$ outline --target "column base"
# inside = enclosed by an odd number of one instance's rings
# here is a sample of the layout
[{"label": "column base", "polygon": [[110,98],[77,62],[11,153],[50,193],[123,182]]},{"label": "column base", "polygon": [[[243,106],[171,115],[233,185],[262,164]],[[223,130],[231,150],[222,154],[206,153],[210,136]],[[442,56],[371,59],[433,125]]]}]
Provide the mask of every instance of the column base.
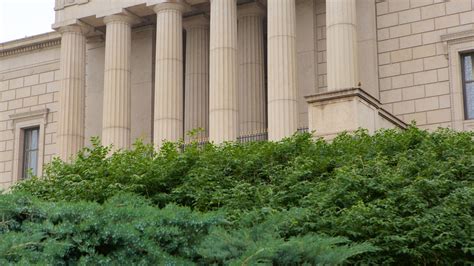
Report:
[{"label": "column base", "polygon": [[359,88],[351,88],[324,92],[311,95],[305,97],[308,103],[309,129],[317,137],[322,137],[328,139],[332,139],[340,133],[345,132],[353,132],[361,128],[367,129],[371,135],[377,130],[384,128],[398,128],[403,129],[408,126],[401,120],[389,112],[383,109],[381,104],[378,100]]}]

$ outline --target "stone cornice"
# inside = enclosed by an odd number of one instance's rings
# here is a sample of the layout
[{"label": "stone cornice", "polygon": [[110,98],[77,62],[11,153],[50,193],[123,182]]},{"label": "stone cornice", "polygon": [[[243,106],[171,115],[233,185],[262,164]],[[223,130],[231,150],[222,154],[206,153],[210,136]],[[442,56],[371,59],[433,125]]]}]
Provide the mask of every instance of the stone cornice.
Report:
[{"label": "stone cornice", "polygon": [[61,37],[59,33],[55,32],[51,32],[49,33],[41,34],[4,43],[0,44],[0,57],[3,57],[36,50],[51,47],[59,46],[61,42]]},{"label": "stone cornice", "polygon": [[474,38],[474,29],[470,30],[458,32],[447,34],[441,36],[441,40],[449,43],[463,39]]}]

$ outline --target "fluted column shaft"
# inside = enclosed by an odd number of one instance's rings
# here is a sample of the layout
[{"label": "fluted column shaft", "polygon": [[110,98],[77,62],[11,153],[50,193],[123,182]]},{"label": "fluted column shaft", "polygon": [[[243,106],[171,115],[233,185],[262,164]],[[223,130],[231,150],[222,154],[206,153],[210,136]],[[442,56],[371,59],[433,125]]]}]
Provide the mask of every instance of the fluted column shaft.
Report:
[{"label": "fluted column shaft", "polygon": [[104,84],[103,117],[102,141],[103,145],[113,145],[113,149],[126,149],[130,147],[131,111],[131,68],[130,64],[131,50],[131,28],[132,18],[125,15],[112,15],[105,18],[106,28]]},{"label": "fluted column shaft", "polygon": [[184,5],[180,3],[163,3],[155,5],[154,9],[157,15],[156,44],[155,79],[155,95],[154,118],[154,144],[160,147],[164,141],[176,141],[183,138],[183,39],[182,16]]},{"label": "fluted column shaft", "polygon": [[[184,120],[185,132],[201,128],[201,130],[193,137],[201,140],[208,138],[209,120],[209,41],[210,35],[208,18],[202,15],[190,17],[184,21],[184,27],[186,30],[186,50],[185,83],[185,111]],[[185,136],[185,140],[190,140],[191,136]]]},{"label": "fluted column shaft", "polygon": [[296,23],[295,0],[272,0],[267,2],[268,6],[268,132],[269,140],[279,140],[285,137],[290,136],[297,131],[298,119],[298,96],[296,76]]},{"label": "fluted column shaft", "polygon": [[237,5],[236,0],[211,0],[210,44],[210,87],[209,140],[217,143],[221,143],[227,141],[233,141],[237,139],[239,131],[238,110],[237,71]]},{"label": "fluted column shaft", "polygon": [[258,3],[252,3],[239,6],[238,13],[238,34],[239,56],[239,111],[240,129],[241,135],[248,135],[263,132],[266,128],[266,107],[264,65],[264,43],[263,22],[264,10]]},{"label": "fluted column shaft", "polygon": [[61,36],[61,53],[60,58],[61,80],[61,84],[59,104],[59,114],[57,138],[58,148],[58,154],[61,159],[66,161],[84,147],[84,130],[85,108],[85,74],[86,38],[84,34],[84,28],[77,26],[68,26],[60,28]]},{"label": "fluted column shaft", "polygon": [[358,60],[356,14],[356,0],[332,0],[326,2],[326,16],[327,38],[327,78],[328,90],[333,90],[357,87],[359,82]]}]

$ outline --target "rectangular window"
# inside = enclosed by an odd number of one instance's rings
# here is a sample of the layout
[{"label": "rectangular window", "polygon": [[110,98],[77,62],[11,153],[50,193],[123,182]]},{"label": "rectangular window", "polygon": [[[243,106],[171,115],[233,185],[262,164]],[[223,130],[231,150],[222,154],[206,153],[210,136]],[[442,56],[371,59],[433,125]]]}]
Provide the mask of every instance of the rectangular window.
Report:
[{"label": "rectangular window", "polygon": [[465,115],[465,119],[474,119],[474,67],[473,69],[474,63],[474,51],[469,53],[461,54],[462,76],[463,91],[464,97]]},{"label": "rectangular window", "polygon": [[35,127],[33,128],[28,128],[23,130],[24,135],[23,154],[23,158],[22,179],[30,178],[32,174],[33,175],[37,175],[38,163],[38,152],[39,144],[38,146],[39,138],[39,127]]}]

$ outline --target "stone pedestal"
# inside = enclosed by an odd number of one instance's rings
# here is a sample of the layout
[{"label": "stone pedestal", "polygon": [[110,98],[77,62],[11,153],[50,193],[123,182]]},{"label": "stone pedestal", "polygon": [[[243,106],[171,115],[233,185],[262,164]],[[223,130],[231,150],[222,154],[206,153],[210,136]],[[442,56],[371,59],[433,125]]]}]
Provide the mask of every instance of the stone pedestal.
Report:
[{"label": "stone pedestal", "polygon": [[356,0],[331,0],[326,2],[326,21],[327,43],[327,82],[329,91],[357,87],[359,86],[358,55],[357,40],[357,28],[356,5]]},{"label": "stone pedestal", "polygon": [[185,135],[185,142],[192,139],[203,140],[207,139],[209,130],[209,36],[209,19],[203,15],[199,15],[188,18],[184,21],[184,27],[186,30],[186,50],[185,83],[185,113],[184,117],[185,121],[184,125],[185,129],[185,133],[199,128],[203,129],[192,137]]},{"label": "stone pedestal", "polygon": [[240,135],[250,135],[266,131],[266,108],[265,85],[264,48],[263,18],[266,11],[256,2],[239,6],[238,11],[238,34],[239,56],[239,107]]},{"label": "stone pedestal", "polygon": [[377,130],[383,128],[406,128],[406,124],[402,121],[382,108],[380,102],[375,98],[359,88],[352,88],[335,91],[329,91],[306,97],[309,107],[309,129],[315,136],[330,139],[343,132],[353,132],[360,128],[367,129],[369,133],[373,133]]},{"label": "stone pedestal", "polygon": [[86,39],[85,34],[87,29],[77,25],[74,26],[66,26],[59,29],[61,36],[61,48],[60,67],[62,76],[61,79],[61,87],[59,95],[59,113],[57,138],[58,154],[61,159],[66,161],[84,147],[84,140],[85,98],[85,72],[86,50]]},{"label": "stone pedestal", "polygon": [[185,6],[181,1],[176,1],[158,4],[153,7],[157,15],[156,44],[155,83],[154,129],[154,143],[159,147],[165,141],[177,141],[183,138],[183,44],[183,37],[182,16]]},{"label": "stone pedestal", "polygon": [[227,141],[236,141],[239,131],[238,108],[237,73],[237,65],[238,61],[237,54],[237,0],[211,0],[210,44],[210,81],[209,124],[209,140],[217,143],[221,143]]},{"label": "stone pedestal", "polygon": [[106,26],[104,88],[102,136],[102,141],[103,145],[113,145],[113,150],[124,149],[128,149],[130,145],[131,111],[131,68],[130,64],[131,48],[131,25],[134,19],[126,15],[112,15],[104,18]]},{"label": "stone pedestal", "polygon": [[269,140],[276,141],[292,135],[297,131],[298,121],[298,96],[296,76],[296,23],[295,0],[272,0],[267,2],[268,8],[268,136]]}]

